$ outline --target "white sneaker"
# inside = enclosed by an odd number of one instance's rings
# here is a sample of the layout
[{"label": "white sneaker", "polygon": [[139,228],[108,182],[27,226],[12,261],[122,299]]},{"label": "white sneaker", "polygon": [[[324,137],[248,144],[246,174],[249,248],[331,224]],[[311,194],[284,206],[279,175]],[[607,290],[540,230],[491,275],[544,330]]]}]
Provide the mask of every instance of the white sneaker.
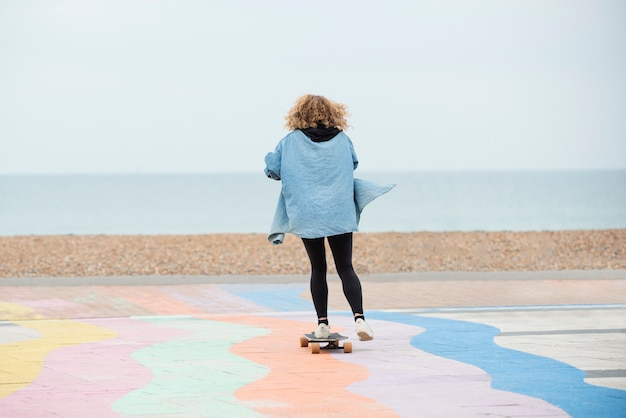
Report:
[{"label": "white sneaker", "polygon": [[330,333],[330,329],[329,325],[322,323],[320,323],[314,333],[315,337],[318,338],[325,339],[329,337]]},{"label": "white sneaker", "polygon": [[371,340],[375,337],[371,328],[362,318],[358,318],[356,321],[356,332],[358,336],[360,341],[367,341]]}]

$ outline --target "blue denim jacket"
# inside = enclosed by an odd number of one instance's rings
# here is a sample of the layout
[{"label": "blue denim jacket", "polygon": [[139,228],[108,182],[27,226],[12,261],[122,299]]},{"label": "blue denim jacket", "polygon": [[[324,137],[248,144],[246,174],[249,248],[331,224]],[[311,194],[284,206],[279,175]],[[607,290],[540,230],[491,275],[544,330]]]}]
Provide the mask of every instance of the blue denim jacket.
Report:
[{"label": "blue denim jacket", "polygon": [[358,225],[363,208],[376,198],[392,189],[395,185],[379,185],[365,180],[355,179],[352,173],[359,163],[351,141],[345,133],[341,132],[329,141],[321,142],[313,142],[300,131],[293,131],[280,141],[274,151],[267,154],[265,158],[265,174],[272,179],[283,181],[281,191],[268,238],[273,244],[282,244],[285,233],[291,233],[303,238],[316,238],[341,234],[358,230]]}]

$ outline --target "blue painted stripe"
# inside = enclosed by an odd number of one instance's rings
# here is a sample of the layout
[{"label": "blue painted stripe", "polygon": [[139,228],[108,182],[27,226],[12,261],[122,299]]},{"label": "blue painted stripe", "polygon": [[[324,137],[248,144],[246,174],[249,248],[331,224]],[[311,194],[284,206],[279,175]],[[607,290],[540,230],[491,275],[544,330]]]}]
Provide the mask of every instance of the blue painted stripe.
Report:
[{"label": "blue painted stripe", "polygon": [[626,391],[590,385],[583,381],[585,374],[582,370],[556,360],[502,347],[494,343],[494,337],[500,333],[499,329],[491,326],[463,321],[385,312],[368,312],[366,317],[424,327],[426,331],[412,338],[411,343],[414,347],[432,354],[470,364],[480,368],[492,376],[491,386],[495,389],[508,391],[542,399],[564,410],[574,417],[623,417],[626,413]]},{"label": "blue painted stripe", "polygon": [[231,293],[274,311],[309,311],[314,309],[312,302],[301,297],[302,293],[308,290],[308,285],[304,284],[228,284],[221,287]]},{"label": "blue painted stripe", "polygon": [[457,307],[428,308],[406,309],[394,309],[388,311],[408,314],[441,313],[472,312],[483,312],[506,311],[557,311],[580,310],[603,310],[626,309],[626,304],[570,304],[568,305],[529,305],[507,306],[479,306]]}]

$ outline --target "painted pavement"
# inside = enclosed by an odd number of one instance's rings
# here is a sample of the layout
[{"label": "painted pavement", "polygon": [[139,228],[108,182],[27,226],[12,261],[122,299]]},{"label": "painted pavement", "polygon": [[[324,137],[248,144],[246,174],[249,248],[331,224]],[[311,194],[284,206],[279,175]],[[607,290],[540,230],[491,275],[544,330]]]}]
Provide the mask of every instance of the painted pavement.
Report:
[{"label": "painted pavement", "polygon": [[[299,345],[299,335],[312,330],[315,318],[305,279],[285,283],[245,282],[161,284],[0,286],[0,417],[251,417],[264,416],[455,417],[496,416],[521,417],[626,417],[626,278],[604,282],[607,303],[571,304],[502,304],[498,306],[446,306],[445,300],[425,309],[419,301],[411,308],[385,296],[385,288],[413,292],[418,284],[405,278],[363,286],[374,293],[372,304],[380,307],[366,312],[376,336],[373,342],[356,341],[352,319],[335,294],[332,299],[331,329],[347,334],[355,347],[353,353],[323,351],[317,356]],[[535,288],[555,285],[536,281]],[[335,282],[330,292],[341,293]]]}]

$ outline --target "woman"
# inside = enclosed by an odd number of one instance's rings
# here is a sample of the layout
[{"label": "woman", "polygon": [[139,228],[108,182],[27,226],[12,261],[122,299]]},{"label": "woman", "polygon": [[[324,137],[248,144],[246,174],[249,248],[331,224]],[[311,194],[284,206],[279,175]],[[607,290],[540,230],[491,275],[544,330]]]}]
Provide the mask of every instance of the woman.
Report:
[{"label": "woman", "polygon": [[361,341],[373,340],[373,331],[364,319],[361,283],[352,266],[352,233],[358,229],[358,221],[361,208],[355,202],[355,180],[352,174],[358,163],[351,139],[343,132],[347,127],[347,107],[321,96],[306,95],[298,99],[286,117],[286,127],[292,131],[279,142],[274,152],[268,153],[265,159],[267,177],[282,181],[282,189],[273,228],[278,224],[282,225],[282,233],[270,235],[270,241],[280,244],[284,232],[293,233],[302,239],[311,264],[310,290],[318,318],[318,326],[315,332],[316,338],[327,338],[330,333],[327,311],[328,299],[328,288],[326,279],[327,267],[324,240],[328,241],[342,285],[344,294],[353,312],[356,326],[356,333]]}]

